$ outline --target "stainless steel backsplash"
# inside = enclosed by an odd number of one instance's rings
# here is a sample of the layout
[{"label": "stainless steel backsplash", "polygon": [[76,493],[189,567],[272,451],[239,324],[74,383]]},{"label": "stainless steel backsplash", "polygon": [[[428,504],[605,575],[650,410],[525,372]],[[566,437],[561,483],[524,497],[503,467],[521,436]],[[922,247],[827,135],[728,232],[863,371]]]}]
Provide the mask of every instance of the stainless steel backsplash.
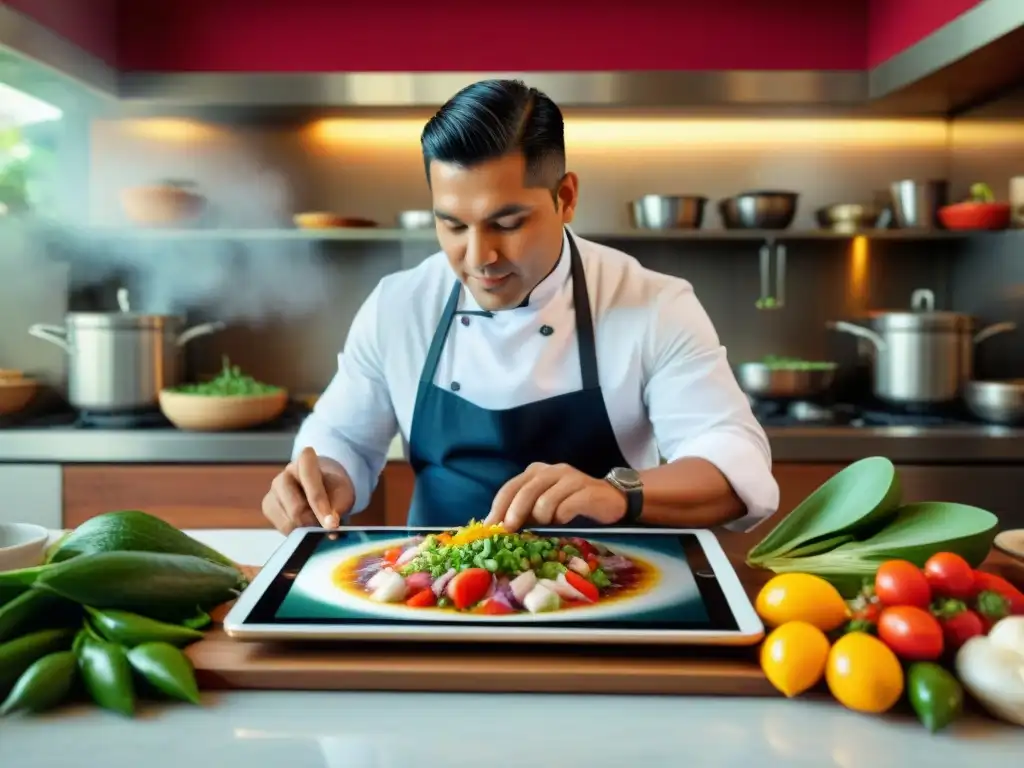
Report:
[{"label": "stainless steel backsplash", "polygon": [[[626,202],[648,192],[704,194],[713,200],[748,189],[790,189],[802,193],[795,229],[813,229],[816,208],[834,202],[868,201],[895,178],[951,178],[955,195],[980,174],[1008,171],[974,131],[969,152],[956,120],[740,120],[608,118],[568,114],[569,164],[581,177],[581,202],[574,228],[581,233],[627,229]],[[166,312],[168,302],[186,305],[193,320],[219,316],[230,323],[229,331],[193,342],[187,354],[192,377],[215,372],[224,354],[257,376],[302,392],[319,392],[330,378],[354,312],[381,276],[414,262],[432,250],[428,243],[343,243],[297,244],[277,241],[206,244],[191,240],[174,244],[124,241],[118,246],[82,245],[71,259],[71,306],[113,308],[113,283],[127,282],[138,310]],[[125,187],[169,178],[194,180],[210,201],[210,224],[225,227],[288,227],[295,211],[322,210],[375,219],[388,227],[399,210],[430,205],[417,143],[422,116],[367,120],[347,119],[302,125],[220,125],[179,121],[99,121],[92,124],[88,201],[77,224],[120,227],[126,224],[118,196]],[[691,240],[609,240],[650,267],[691,281],[735,363],[771,353],[856,361],[856,341],[824,329],[827,319],[853,316],[869,308],[906,306],[913,288],[931,287],[941,308],[970,309],[988,317],[1001,311],[994,298],[1006,280],[996,275],[990,239],[978,238],[977,244],[947,241],[872,241],[864,251],[844,240],[788,241],[787,307],[775,312],[759,312],[758,242]],[[18,365],[19,348],[4,339],[24,335],[25,309],[0,326],[0,350],[16,350],[1,365]],[[709,205],[704,227],[719,228],[717,211]],[[979,364],[1000,367],[999,359],[983,354]]]}]

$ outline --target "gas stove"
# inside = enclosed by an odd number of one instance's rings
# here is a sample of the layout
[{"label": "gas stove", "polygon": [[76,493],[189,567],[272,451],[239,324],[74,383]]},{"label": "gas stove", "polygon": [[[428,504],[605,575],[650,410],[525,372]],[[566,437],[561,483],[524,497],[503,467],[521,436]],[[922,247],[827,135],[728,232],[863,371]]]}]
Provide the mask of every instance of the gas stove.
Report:
[{"label": "gas stove", "polygon": [[756,417],[764,428],[826,426],[873,427],[944,427],[977,424],[976,420],[956,409],[951,409],[943,412],[888,409],[877,404],[860,405],[845,403],[817,403],[809,401],[752,401],[751,405]]},{"label": "gas stove", "polygon": [[[59,408],[40,413],[25,412],[9,416],[0,416],[0,429],[111,430],[177,430],[159,410],[145,410],[113,413],[79,411],[68,408]],[[297,429],[311,410],[303,403],[292,401],[288,405],[282,415],[275,420],[245,431],[280,431]]]}]

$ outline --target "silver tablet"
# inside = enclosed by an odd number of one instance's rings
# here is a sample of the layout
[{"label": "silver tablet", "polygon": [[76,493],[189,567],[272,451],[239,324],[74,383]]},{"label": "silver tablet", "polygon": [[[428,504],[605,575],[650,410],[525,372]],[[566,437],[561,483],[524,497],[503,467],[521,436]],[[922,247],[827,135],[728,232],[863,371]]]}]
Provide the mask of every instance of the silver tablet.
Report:
[{"label": "silver tablet", "polygon": [[764,628],[714,533],[706,530],[656,529],[532,529],[522,534],[497,533],[478,528],[441,532],[431,528],[350,527],[335,531],[307,527],[291,533],[236,602],[223,622],[227,635],[240,640],[317,640],[472,641],[552,643],[751,645],[763,638]]}]

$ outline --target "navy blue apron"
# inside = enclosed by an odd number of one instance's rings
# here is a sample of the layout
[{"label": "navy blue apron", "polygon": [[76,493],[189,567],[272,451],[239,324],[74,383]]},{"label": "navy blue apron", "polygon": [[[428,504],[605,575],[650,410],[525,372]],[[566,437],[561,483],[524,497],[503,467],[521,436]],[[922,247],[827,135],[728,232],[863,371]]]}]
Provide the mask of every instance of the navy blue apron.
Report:
[{"label": "navy blue apron", "polygon": [[[609,418],[599,384],[594,329],[584,271],[577,247],[570,233],[568,238],[582,389],[505,410],[486,410],[434,384],[436,368],[463,290],[460,281],[456,281],[434,335],[419,381],[409,440],[410,462],[416,478],[408,525],[451,529],[488,516],[495,493],[509,480],[524,471],[532,462],[566,463],[592,477],[603,478],[612,468],[629,466],[620,449]],[[593,525],[592,521],[576,518],[574,526]]]}]

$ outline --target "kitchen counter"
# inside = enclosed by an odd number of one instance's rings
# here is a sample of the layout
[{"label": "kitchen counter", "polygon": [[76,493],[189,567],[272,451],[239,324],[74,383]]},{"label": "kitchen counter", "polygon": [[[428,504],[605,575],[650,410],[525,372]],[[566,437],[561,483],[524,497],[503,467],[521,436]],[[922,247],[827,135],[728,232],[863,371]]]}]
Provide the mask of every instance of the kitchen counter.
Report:
[{"label": "kitchen counter", "polygon": [[[0,463],[32,462],[67,463],[284,463],[290,458],[295,429],[198,434],[169,429],[114,430],[61,427],[0,429]],[[977,425],[942,427],[905,427],[796,426],[767,429],[775,462],[805,462],[809,463],[850,462],[872,455],[885,455],[896,463],[992,464],[1024,462],[1024,429]],[[389,451],[390,460],[405,460],[401,440],[396,437]]]},{"label": "kitchen counter", "polygon": [[[52,768],[82,765],[81,755],[94,754],[106,768],[157,768],[241,762],[252,768],[290,764],[298,768],[384,768],[395,766],[518,766],[544,755],[572,754],[572,763],[596,767],[695,765],[703,766],[870,766],[874,768],[910,765],[926,753],[929,766],[961,766],[972,762],[994,767],[1017,765],[1024,748],[1024,731],[980,717],[965,718],[948,732],[933,737],[909,716],[868,717],[855,714],[828,700],[576,696],[366,693],[240,692],[203,694],[203,707],[152,704],[133,722],[86,705],[57,711],[41,717],[0,720],[0,755],[17,756],[17,768]],[[206,531],[192,534],[243,563],[261,564],[283,538],[273,531]]]}]

